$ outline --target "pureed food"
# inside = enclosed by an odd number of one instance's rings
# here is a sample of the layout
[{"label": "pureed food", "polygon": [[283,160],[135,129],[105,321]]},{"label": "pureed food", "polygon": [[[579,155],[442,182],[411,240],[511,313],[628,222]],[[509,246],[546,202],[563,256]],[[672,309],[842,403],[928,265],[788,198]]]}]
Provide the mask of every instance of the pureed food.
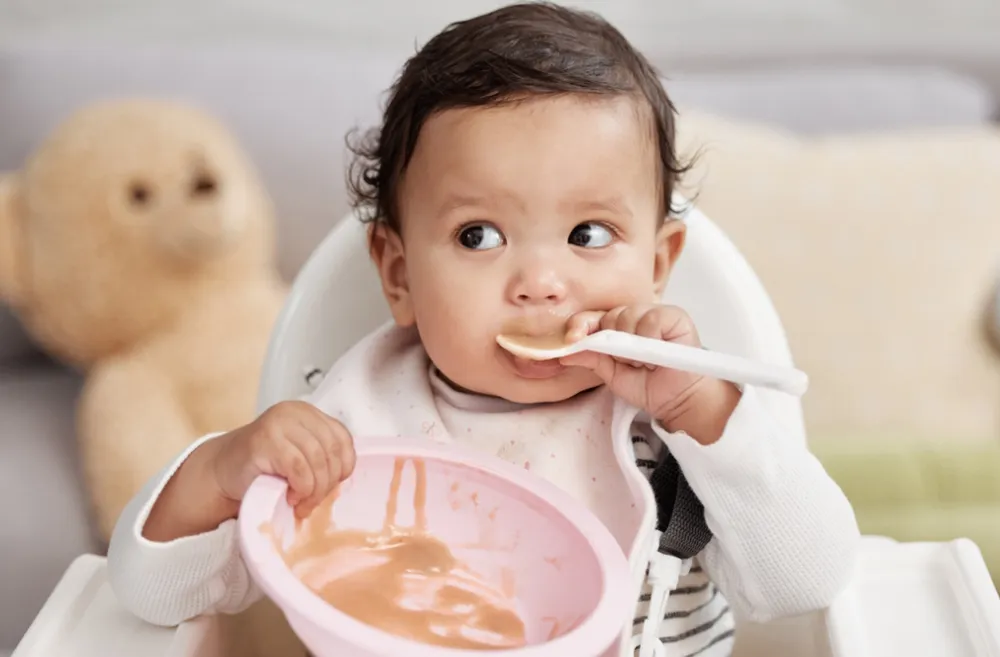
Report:
[{"label": "pureed food", "polygon": [[426,466],[422,459],[410,459],[417,475],[413,503],[415,518],[414,527],[398,527],[396,521],[402,475],[408,459],[396,458],[383,525],[380,531],[338,530],[332,522],[332,508],[338,496],[332,495],[306,520],[301,522],[293,543],[280,551],[292,572],[312,590],[334,607],[362,622],[398,636],[437,646],[466,649],[492,650],[526,646],[524,623],[518,615],[511,595],[487,583],[454,556],[448,546],[427,531],[426,508]]}]

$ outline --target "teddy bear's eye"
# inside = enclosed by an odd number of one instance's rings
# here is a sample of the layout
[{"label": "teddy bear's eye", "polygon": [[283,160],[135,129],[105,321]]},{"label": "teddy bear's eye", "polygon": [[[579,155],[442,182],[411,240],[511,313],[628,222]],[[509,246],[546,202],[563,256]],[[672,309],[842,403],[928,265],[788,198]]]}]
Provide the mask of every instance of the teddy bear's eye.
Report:
[{"label": "teddy bear's eye", "polygon": [[136,206],[145,206],[150,200],[152,193],[148,186],[140,182],[133,182],[129,188],[129,197],[132,204]]},{"label": "teddy bear's eye", "polygon": [[192,185],[192,193],[195,195],[210,195],[215,192],[217,186],[217,182],[210,174],[202,173],[196,177]]}]

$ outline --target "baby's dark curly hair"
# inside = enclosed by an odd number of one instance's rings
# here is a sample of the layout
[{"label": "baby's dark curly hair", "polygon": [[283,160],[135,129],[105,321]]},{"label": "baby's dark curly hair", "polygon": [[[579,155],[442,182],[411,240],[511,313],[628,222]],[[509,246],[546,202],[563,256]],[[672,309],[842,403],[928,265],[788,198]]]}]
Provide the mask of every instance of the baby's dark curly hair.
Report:
[{"label": "baby's dark curly hair", "polygon": [[497,105],[544,95],[635,96],[651,115],[659,157],[664,214],[675,211],[670,201],[678,179],[688,168],[680,164],[675,148],[675,110],[662,85],[656,70],[611,24],[594,14],[546,3],[526,3],[507,6],[481,16],[452,24],[432,39],[407,62],[391,89],[380,127],[361,136],[349,135],[347,143],[355,158],[348,170],[348,185],[354,209],[363,221],[381,223],[399,232],[400,226],[397,197],[400,180],[412,157],[422,125],[433,114],[447,109]]}]

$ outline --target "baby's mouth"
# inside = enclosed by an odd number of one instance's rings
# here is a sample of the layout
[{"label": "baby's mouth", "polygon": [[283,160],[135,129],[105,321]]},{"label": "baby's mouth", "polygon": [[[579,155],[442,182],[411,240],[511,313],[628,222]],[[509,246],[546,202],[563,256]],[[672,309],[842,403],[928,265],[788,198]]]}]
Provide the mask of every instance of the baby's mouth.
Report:
[{"label": "baby's mouth", "polygon": [[507,354],[516,373],[523,378],[532,379],[544,379],[551,378],[564,370],[565,366],[560,363],[558,359],[542,360],[535,360],[522,358]]},{"label": "baby's mouth", "polygon": [[502,329],[499,333],[512,336],[523,336],[535,340],[552,340],[565,335],[569,315],[552,311],[536,315],[520,317],[503,325]]}]

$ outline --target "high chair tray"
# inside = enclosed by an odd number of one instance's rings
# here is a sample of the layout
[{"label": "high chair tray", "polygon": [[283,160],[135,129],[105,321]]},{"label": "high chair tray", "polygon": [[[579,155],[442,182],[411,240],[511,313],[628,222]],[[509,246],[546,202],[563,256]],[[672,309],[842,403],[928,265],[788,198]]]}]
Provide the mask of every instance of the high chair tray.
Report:
[{"label": "high chair tray", "polygon": [[183,624],[177,628],[164,628],[151,625],[132,616],[118,603],[107,580],[104,557],[84,555],[77,558],[69,567],[15,650],[11,657],[221,657],[219,632],[215,620],[208,617]]},{"label": "high chair tray", "polygon": [[[842,597],[824,613],[747,629],[737,644],[736,657],[791,655],[798,657],[1000,657],[1000,602],[978,548],[966,539],[945,543],[897,543],[888,539],[865,538],[855,580]],[[107,581],[104,558],[85,554],[71,565],[11,657],[223,657],[221,634],[216,620],[209,617],[186,623],[175,629],[154,627],[132,617],[117,602]]]},{"label": "high chair tray", "polygon": [[866,537],[859,561],[858,574],[847,591],[825,614],[831,655],[857,657],[905,656],[1000,657],[1000,598],[977,546],[969,540],[961,539],[945,543],[899,543],[887,538]]}]

